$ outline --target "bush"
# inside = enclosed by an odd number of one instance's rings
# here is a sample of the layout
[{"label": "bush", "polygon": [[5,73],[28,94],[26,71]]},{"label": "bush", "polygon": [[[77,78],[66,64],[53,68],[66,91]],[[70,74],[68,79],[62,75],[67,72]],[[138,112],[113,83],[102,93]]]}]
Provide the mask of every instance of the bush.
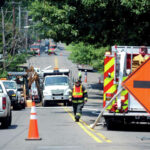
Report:
[{"label": "bush", "polygon": [[77,44],[73,44],[66,46],[66,49],[71,51],[71,53],[69,57],[69,59],[71,59],[73,63],[81,64],[85,64],[93,66],[93,68],[101,72],[103,72],[104,64],[104,57],[105,51],[110,49],[110,47],[109,46],[105,47],[96,48],[92,45],[87,45],[83,43],[79,43]]}]

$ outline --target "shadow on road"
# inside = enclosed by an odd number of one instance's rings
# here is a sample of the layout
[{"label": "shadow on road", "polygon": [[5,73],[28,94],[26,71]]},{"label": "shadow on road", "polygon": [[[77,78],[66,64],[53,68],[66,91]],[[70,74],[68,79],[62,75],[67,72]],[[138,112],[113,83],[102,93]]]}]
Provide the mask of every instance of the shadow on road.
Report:
[{"label": "shadow on road", "polygon": [[6,130],[10,129],[8,130],[15,129],[19,126],[17,125],[12,125],[8,127],[8,129],[4,128],[1,126],[0,125],[0,130],[5,130],[6,129]]}]

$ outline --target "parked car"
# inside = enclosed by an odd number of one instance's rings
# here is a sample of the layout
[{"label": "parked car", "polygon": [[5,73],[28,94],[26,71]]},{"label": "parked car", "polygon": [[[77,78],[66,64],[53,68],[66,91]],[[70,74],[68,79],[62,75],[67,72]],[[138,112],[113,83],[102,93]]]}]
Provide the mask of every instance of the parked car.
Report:
[{"label": "parked car", "polygon": [[2,81],[0,81],[0,117],[1,127],[6,128],[8,128],[11,124],[12,117],[11,108],[11,102],[6,90],[6,88],[4,86]]},{"label": "parked car", "polygon": [[5,87],[8,94],[10,98],[11,102],[11,106],[13,106],[13,109],[24,108],[25,108],[25,101],[22,95],[21,95],[23,90],[21,90],[21,88],[17,86],[16,81],[10,80],[4,80],[2,81],[4,85],[4,87]]}]

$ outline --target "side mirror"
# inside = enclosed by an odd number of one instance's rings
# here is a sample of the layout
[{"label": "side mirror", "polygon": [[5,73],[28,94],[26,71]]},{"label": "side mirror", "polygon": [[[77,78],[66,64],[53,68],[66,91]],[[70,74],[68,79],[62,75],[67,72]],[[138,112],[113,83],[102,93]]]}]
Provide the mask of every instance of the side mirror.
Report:
[{"label": "side mirror", "polygon": [[11,90],[7,92],[8,96],[11,96],[16,93],[12,90]]}]

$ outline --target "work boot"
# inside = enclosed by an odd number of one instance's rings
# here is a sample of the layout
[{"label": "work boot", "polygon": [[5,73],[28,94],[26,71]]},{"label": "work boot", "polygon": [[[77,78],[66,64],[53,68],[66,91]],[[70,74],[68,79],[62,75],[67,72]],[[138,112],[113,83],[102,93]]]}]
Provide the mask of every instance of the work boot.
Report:
[{"label": "work boot", "polygon": [[75,116],[75,122],[79,122],[80,117],[79,116]]},{"label": "work boot", "polygon": [[79,119],[75,119],[75,122],[79,122]]}]

